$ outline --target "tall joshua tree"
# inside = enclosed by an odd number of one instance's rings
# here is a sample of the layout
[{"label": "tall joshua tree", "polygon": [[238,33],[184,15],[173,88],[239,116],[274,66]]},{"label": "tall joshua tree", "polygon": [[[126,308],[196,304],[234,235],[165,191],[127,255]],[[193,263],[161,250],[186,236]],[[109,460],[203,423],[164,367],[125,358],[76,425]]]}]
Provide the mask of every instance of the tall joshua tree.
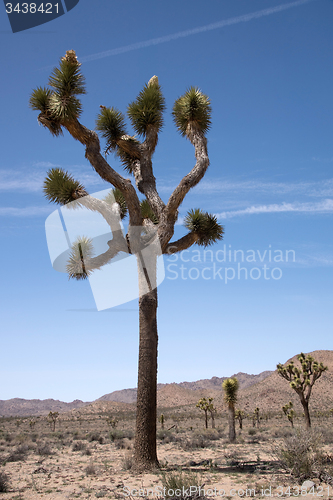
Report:
[{"label": "tall joshua tree", "polygon": [[70,277],[76,279],[86,279],[90,273],[106,264],[122,250],[136,255],[138,264],[139,292],[139,327],[140,333],[135,447],[136,469],[148,470],[158,466],[156,447],[157,346],[158,342],[156,311],[157,313],[156,259],[149,263],[149,277],[139,252],[149,239],[150,234],[156,234],[163,254],[172,254],[186,249],[195,244],[206,247],[223,238],[223,229],[214,216],[199,209],[190,210],[185,218],[186,235],[175,241],[171,241],[180,206],[190,189],[197,185],[204,175],[209,164],[206,134],[211,124],[211,108],[209,98],[197,88],[191,87],[175,102],[172,113],[175,125],[182,136],[188,139],[194,147],[196,162],[191,171],[182,179],[165,204],[159,196],[153,172],[152,159],[163,123],[165,102],[157,76],[152,77],[127,109],[129,119],[138,138],[127,133],[124,115],[113,107],[100,106],[95,128],[106,141],[105,155],[112,152],[119,157],[126,172],[133,176],[135,184],[112,168],[101,151],[99,138],[96,132],[84,126],[79,120],[82,108],[79,96],[85,93],[85,82],[74,50],[67,52],[49,78],[48,87],[37,87],[30,96],[30,107],[40,112],[37,120],[55,136],[59,136],[65,130],[85,147],[85,156],[98,175],[112,186],[118,214],[123,217],[128,213],[129,218],[127,235],[123,236],[120,226],[114,218],[115,204],[110,205],[107,200],[98,200],[88,196],[84,187],[69,174],[60,169],[49,170],[44,186],[45,195],[50,201],[63,205],[73,201],[102,215],[111,228],[113,238],[108,243],[109,249],[101,255],[93,256],[91,241],[83,238],[74,243],[67,269]]},{"label": "tall joshua tree", "polygon": [[277,366],[278,374],[283,378],[287,380],[298,395],[304,410],[305,423],[307,428],[311,428],[311,421],[309,411],[309,401],[314,383],[321,377],[322,373],[328,369],[328,367],[317,361],[310,355],[306,355],[302,353],[297,356],[297,358],[301,365],[301,369],[295,366],[292,360],[287,366],[283,366],[280,362]]},{"label": "tall joshua tree", "polygon": [[236,439],[235,422],[235,405],[237,401],[237,395],[239,384],[236,377],[226,379],[222,384],[222,387],[224,391],[224,398],[226,403],[228,407],[229,419],[229,440],[232,444]]}]

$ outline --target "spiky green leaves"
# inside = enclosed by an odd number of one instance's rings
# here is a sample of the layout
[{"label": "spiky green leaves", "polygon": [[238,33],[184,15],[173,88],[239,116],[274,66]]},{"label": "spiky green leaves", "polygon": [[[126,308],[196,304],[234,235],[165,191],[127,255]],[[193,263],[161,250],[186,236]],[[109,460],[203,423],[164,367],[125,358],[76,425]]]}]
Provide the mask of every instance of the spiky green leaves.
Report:
[{"label": "spiky green leaves", "polygon": [[70,279],[74,279],[79,280],[87,279],[91,273],[89,269],[89,261],[93,256],[94,251],[93,246],[92,240],[86,237],[80,237],[72,244],[71,251],[66,268],[68,274]]},{"label": "spiky green leaves", "polygon": [[142,201],[141,200],[140,206],[141,210],[141,214],[143,218],[143,219],[147,219],[151,220],[154,224],[158,224],[159,220],[158,219],[151,208],[147,200],[146,199]]},{"label": "spiky green leaves", "polygon": [[47,176],[44,182],[44,189],[43,187],[44,194],[49,201],[62,205],[65,205],[87,195],[87,193],[82,185],[77,181],[67,172],[58,168],[53,168],[48,171]]},{"label": "spiky green leaves", "polygon": [[194,233],[198,236],[197,245],[205,247],[211,245],[217,241],[223,238],[224,231],[223,226],[218,223],[216,217],[206,212],[204,212],[199,209],[191,209],[187,214],[184,220],[184,224],[186,228],[190,231]]},{"label": "spiky green leaves", "polygon": [[146,135],[148,127],[151,126],[155,127],[157,132],[163,127],[163,112],[165,109],[165,101],[159,85],[158,79],[155,75],[148,83],[139,94],[135,101],[129,104],[127,112],[133,127],[137,134],[144,136]]},{"label": "spiky green leaves", "polygon": [[49,79],[49,85],[53,90],[39,87],[33,91],[30,100],[30,105],[32,109],[42,111],[38,119],[41,124],[50,130],[53,135],[58,135],[62,133],[61,128],[64,122],[76,119],[80,116],[82,110],[81,101],[75,96],[85,94],[84,78],[80,71],[80,63],[78,62],[74,51],[67,51],[65,57],[60,60],[59,68],[54,69]]},{"label": "spiky green leaves", "polygon": [[211,123],[211,111],[212,111],[209,98],[196,87],[192,87],[187,90],[185,94],[175,101],[172,114],[176,126],[182,135],[183,136],[188,136],[191,131],[191,126],[205,134],[209,130]]},{"label": "spiky green leaves", "polygon": [[233,377],[232,378],[228,378],[222,383],[222,387],[224,391],[224,398],[227,404],[232,407],[236,404],[237,400],[237,394],[239,386],[239,384],[237,378]]},{"label": "spiky green leaves", "polygon": [[106,140],[107,144],[107,149],[112,149],[110,150],[115,151],[117,147],[117,142],[122,136],[126,135],[126,130],[124,117],[122,113],[113,107],[109,108],[100,105],[102,111],[98,114],[96,122],[96,128]]},{"label": "spiky green leaves", "polygon": [[54,116],[50,109],[50,98],[52,94],[50,89],[39,87],[32,92],[29,102],[30,107],[34,110],[37,110],[41,112],[38,118],[39,123],[48,128],[52,135],[57,136],[61,135],[62,133],[61,125],[59,119]]},{"label": "spiky green leaves", "polygon": [[126,201],[122,193],[119,189],[115,188],[113,188],[104,199],[105,202],[112,204],[112,203],[116,202],[119,206],[120,215],[121,219],[125,218],[128,212],[128,209]]}]

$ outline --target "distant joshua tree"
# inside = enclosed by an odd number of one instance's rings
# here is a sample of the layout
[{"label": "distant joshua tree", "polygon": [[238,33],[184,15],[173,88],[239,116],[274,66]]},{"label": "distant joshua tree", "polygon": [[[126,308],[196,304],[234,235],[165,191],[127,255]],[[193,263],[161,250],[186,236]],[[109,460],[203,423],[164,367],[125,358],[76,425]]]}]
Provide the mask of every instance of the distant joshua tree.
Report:
[{"label": "distant joshua tree", "polygon": [[242,410],[239,409],[235,410],[235,419],[238,420],[240,430],[241,429],[243,428],[243,420],[245,417],[245,412]]},{"label": "distant joshua tree", "polygon": [[159,418],[159,421],[161,425],[161,429],[164,429],[165,418],[164,414],[161,414]]},{"label": "distant joshua tree", "polygon": [[212,419],[212,428],[215,428],[215,422],[214,418],[216,411],[212,402],[213,398],[209,397],[208,400],[205,398],[201,398],[197,404],[196,403],[196,407],[197,407],[203,411],[204,411],[205,415],[205,427],[207,430],[208,426],[208,412],[210,412]]},{"label": "distant joshua tree", "polygon": [[283,378],[287,380],[298,395],[304,410],[305,423],[307,428],[311,428],[311,423],[309,411],[309,401],[314,383],[321,377],[322,373],[328,369],[328,367],[317,361],[310,355],[304,356],[306,354],[302,353],[297,356],[297,358],[301,365],[301,368],[296,367],[292,360],[287,366],[283,366],[280,362],[277,366],[278,374]]},{"label": "distant joshua tree", "polygon": [[260,413],[259,415],[260,410],[259,407],[256,407],[253,414],[253,427],[259,427],[260,423]]},{"label": "distant joshua tree", "polygon": [[48,420],[52,428],[53,433],[55,430],[56,422],[59,416],[59,414],[58,412],[54,412],[50,411],[48,415]]},{"label": "distant joshua tree", "polygon": [[229,418],[229,440],[232,444],[236,439],[235,422],[235,405],[237,401],[237,395],[239,384],[237,378],[232,377],[227,379],[221,384],[225,394],[224,397],[226,402],[228,406]]},{"label": "distant joshua tree", "polygon": [[294,427],[294,424],[293,420],[295,416],[295,412],[293,409],[293,404],[290,400],[290,402],[283,406],[282,409],[284,413],[287,417],[291,424],[292,428]]}]

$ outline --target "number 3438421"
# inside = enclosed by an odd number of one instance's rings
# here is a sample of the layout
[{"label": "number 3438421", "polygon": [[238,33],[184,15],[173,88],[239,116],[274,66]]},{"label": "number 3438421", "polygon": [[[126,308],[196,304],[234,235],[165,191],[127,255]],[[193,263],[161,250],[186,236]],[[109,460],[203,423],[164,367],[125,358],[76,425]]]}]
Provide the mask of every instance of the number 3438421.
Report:
[{"label": "number 3438421", "polygon": [[59,4],[47,3],[35,4],[37,3],[18,3],[14,4],[10,3],[6,3],[6,13],[9,14],[13,13],[22,14],[28,14],[28,13],[32,14],[39,13],[48,14],[59,13]]}]

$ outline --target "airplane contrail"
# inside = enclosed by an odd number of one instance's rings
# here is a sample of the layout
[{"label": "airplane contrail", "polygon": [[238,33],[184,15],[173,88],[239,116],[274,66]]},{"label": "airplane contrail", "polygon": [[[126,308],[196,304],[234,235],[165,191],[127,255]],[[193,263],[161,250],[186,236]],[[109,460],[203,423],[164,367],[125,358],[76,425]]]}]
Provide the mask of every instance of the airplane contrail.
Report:
[{"label": "airplane contrail", "polygon": [[197,34],[218,29],[224,27],[260,18],[266,16],[308,3],[314,0],[298,0],[293,2],[270,8],[265,9],[248,14],[231,18],[214,23],[199,27],[152,39],[136,43],[102,52],[89,55],[80,58],[80,62],[88,62],[107,57],[118,55],[123,53],[169,42],[176,39],[183,38]]}]

